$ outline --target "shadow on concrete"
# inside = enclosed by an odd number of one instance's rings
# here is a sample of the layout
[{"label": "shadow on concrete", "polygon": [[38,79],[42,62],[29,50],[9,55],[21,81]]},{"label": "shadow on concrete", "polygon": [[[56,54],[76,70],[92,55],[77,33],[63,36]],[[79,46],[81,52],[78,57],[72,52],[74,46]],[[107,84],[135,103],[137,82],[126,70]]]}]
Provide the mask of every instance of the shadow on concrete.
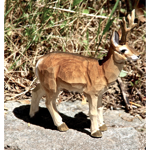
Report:
[{"label": "shadow on concrete", "polygon": [[[57,130],[57,128],[54,124],[51,116],[47,108],[45,108],[39,107],[39,112],[37,112],[35,116],[32,118],[31,119],[29,115],[30,105],[24,105],[19,107],[18,107],[13,110],[14,115],[18,118],[25,121],[26,122],[39,126],[44,127],[46,129]],[[84,129],[86,128],[90,128],[90,121],[84,113],[81,112],[77,114],[73,118],[61,113],[59,113],[63,119],[63,123],[64,121],[70,129],[73,129],[87,134],[90,135],[90,132]]]}]

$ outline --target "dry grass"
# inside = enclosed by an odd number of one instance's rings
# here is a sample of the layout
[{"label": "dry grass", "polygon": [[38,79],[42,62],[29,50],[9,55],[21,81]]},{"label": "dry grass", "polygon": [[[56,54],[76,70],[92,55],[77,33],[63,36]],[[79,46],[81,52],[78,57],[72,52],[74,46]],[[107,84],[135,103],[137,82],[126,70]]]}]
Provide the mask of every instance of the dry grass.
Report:
[{"label": "dry grass", "polygon": [[[60,51],[80,54],[92,57],[97,57],[101,59],[107,54],[107,50],[109,46],[109,40],[113,29],[119,29],[119,22],[121,18],[119,18],[119,6],[113,15],[114,20],[108,32],[104,33],[99,47],[99,42],[110,15],[107,8],[106,1],[89,2],[85,1],[76,6],[72,7],[72,3],[66,0],[62,1],[58,0],[49,2],[42,0],[28,1],[30,0],[5,0],[5,25],[4,38],[5,42],[4,53],[4,65],[5,69],[4,74],[5,77],[4,82],[4,86],[5,101],[9,100],[24,99],[30,99],[30,91],[36,83],[35,80],[34,67],[38,58],[47,53],[54,51]],[[131,39],[131,43],[134,48],[141,53],[141,59],[133,65],[127,63],[124,68],[124,70],[128,71],[128,76],[123,79],[126,84],[130,101],[140,104],[142,108],[145,108],[146,87],[145,86],[145,75],[140,75],[135,66],[139,68],[145,73],[146,71],[146,60],[145,56],[146,42],[146,33],[145,29],[146,23],[142,23],[132,32]],[[110,106],[116,107],[122,103],[120,90],[116,91],[117,87],[108,91],[104,96],[104,105],[109,108]],[[114,4],[110,3],[110,10],[112,10]],[[135,108],[132,112],[135,110],[139,111],[139,108]],[[122,9],[126,8],[123,4]],[[96,56],[95,55],[96,50],[97,52]]]}]

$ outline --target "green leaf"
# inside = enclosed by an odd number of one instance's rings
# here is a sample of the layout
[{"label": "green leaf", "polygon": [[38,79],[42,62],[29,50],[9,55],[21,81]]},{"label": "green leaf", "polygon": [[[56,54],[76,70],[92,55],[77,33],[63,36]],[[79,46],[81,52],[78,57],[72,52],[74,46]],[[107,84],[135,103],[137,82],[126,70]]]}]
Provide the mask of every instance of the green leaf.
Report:
[{"label": "green leaf", "polygon": [[119,10],[123,13],[127,12],[125,11],[127,10],[122,8]]},{"label": "green leaf", "polygon": [[89,14],[89,10],[87,9],[83,9],[83,13]]},{"label": "green leaf", "polygon": [[5,13],[4,18],[7,16],[14,6],[12,7]]},{"label": "green leaf", "polygon": [[116,0],[118,1],[114,4],[116,5],[114,6],[110,16],[108,21],[108,23],[111,18],[117,7],[119,2],[119,0]]},{"label": "green leaf", "polygon": [[10,36],[13,32],[11,30],[6,33]]},{"label": "green leaf", "polygon": [[128,73],[127,71],[122,70],[119,76],[121,77],[125,77]]},{"label": "green leaf", "polygon": [[88,42],[87,40],[83,40],[83,41],[87,46]]},{"label": "green leaf", "polygon": [[67,21],[64,21],[62,25],[60,27],[61,29],[65,27],[67,23]]},{"label": "green leaf", "polygon": [[115,18],[114,17],[111,21],[111,18],[117,7],[119,2],[119,0],[116,0],[118,1],[114,4],[116,5],[114,6],[109,18],[106,25],[104,29],[101,37],[99,43],[97,47],[97,49],[95,53],[96,56],[98,49],[98,48],[101,42],[103,36],[109,29],[113,22]]},{"label": "green leaf", "polygon": [[63,52],[67,52],[66,51],[64,47],[64,45],[61,47],[63,48]]},{"label": "green leaf", "polygon": [[37,43],[39,39],[40,38],[36,35],[34,35],[33,40],[33,42]]},{"label": "green leaf", "polygon": [[134,86],[134,84],[130,81],[131,86]]},{"label": "green leaf", "polygon": [[106,13],[102,13],[101,16],[106,16]]},{"label": "green leaf", "polygon": [[146,17],[146,11],[144,10],[143,9],[144,17]]},{"label": "green leaf", "polygon": [[111,21],[110,19],[108,23],[107,21],[107,24],[104,29],[102,35],[103,36],[109,29],[113,22],[115,18],[114,17]]},{"label": "green leaf", "polygon": [[139,82],[139,80],[136,80],[135,82],[136,86]]},{"label": "green leaf", "polygon": [[84,0],[74,0],[73,3],[73,7],[77,5]]},{"label": "green leaf", "polygon": [[106,25],[103,31],[102,37],[106,32],[107,32],[109,28],[112,24],[115,18],[114,17],[111,21],[111,18],[117,7],[119,2],[119,0],[116,0],[118,1],[114,4],[116,5],[114,6],[110,16]]}]

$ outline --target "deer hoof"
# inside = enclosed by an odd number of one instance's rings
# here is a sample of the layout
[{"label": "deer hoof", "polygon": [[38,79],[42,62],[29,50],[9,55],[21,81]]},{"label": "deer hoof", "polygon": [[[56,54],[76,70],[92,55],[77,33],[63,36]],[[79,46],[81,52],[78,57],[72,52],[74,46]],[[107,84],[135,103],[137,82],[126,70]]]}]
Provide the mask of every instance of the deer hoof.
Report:
[{"label": "deer hoof", "polygon": [[90,135],[93,137],[98,138],[102,137],[102,134],[99,130],[97,131]]},{"label": "deer hoof", "polygon": [[29,114],[30,118],[33,118],[35,116],[36,112],[31,112],[31,110]]},{"label": "deer hoof", "polygon": [[61,125],[57,127],[57,128],[59,131],[64,132],[70,129],[68,127],[65,123],[62,123]]},{"label": "deer hoof", "polygon": [[104,123],[103,125],[99,127],[100,131],[102,132],[107,131],[107,127]]}]

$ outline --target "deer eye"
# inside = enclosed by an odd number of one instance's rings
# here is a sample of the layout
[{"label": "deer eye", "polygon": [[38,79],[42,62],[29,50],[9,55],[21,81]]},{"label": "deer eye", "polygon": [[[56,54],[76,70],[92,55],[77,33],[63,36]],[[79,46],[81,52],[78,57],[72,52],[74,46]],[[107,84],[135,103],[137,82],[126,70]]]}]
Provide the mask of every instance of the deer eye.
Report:
[{"label": "deer eye", "polygon": [[122,54],[124,54],[127,50],[128,49],[123,49],[119,52]]}]

